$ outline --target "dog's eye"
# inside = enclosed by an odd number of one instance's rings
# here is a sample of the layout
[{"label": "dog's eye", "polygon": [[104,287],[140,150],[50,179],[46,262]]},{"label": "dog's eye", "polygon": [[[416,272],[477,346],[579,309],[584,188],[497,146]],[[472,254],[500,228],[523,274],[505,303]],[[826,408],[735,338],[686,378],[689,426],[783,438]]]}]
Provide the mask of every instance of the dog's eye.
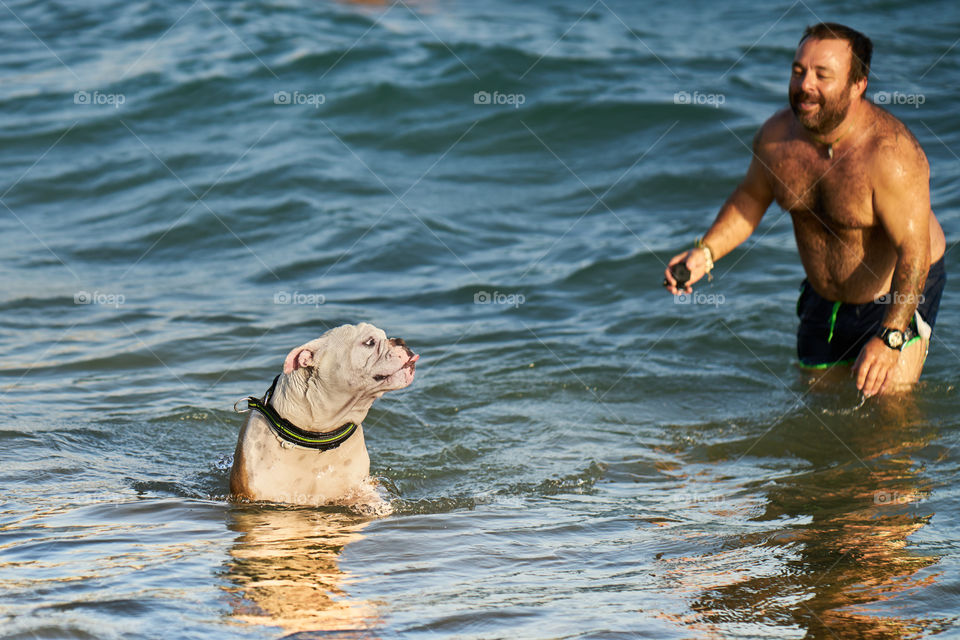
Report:
[{"label": "dog's eye", "polygon": [[376,343],[376,341],[374,337],[369,337],[363,344],[364,346],[369,347],[374,347]]}]

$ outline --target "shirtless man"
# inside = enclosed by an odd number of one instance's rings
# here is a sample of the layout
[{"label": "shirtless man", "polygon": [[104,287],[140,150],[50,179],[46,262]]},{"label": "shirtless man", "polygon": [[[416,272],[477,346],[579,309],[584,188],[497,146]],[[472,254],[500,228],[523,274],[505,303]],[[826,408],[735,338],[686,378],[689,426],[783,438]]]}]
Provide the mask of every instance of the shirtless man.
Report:
[{"label": "shirtless man", "polygon": [[852,364],[857,387],[867,396],[901,390],[919,380],[945,281],[943,259],[946,238],[930,206],[928,162],[922,149],[903,123],[864,97],[873,45],[865,35],[839,24],[823,23],[806,28],[794,57],[789,86],[789,107],[774,114],[760,129],[753,142],[753,157],[744,179],[727,200],[699,246],[672,258],[665,273],[667,290],[676,295],[682,291],[669,268],[682,261],[691,273],[683,292],[709,272],[714,263],[750,237],[773,200],[792,217],[799,254],[806,273],[797,307],[799,317],[798,352],[801,366],[814,370]]}]

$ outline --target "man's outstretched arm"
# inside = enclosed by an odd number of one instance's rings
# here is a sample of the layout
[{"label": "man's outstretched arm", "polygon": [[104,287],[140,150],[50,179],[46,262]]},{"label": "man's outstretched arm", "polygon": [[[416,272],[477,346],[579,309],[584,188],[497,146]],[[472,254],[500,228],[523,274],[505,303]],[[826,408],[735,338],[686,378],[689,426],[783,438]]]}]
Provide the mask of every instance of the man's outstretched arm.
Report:
[{"label": "man's outstretched arm", "polygon": [[[702,244],[709,248],[712,260],[719,260],[748,238],[755,230],[774,197],[769,172],[757,156],[756,150],[760,134],[759,132],[754,142],[754,155],[743,180],[725,202],[712,225],[702,240]],[[691,274],[685,290],[691,292],[690,285],[698,281],[706,274],[707,266],[706,253],[703,249],[695,248],[677,255],[670,260],[665,271],[667,289],[674,295],[681,293],[669,268],[683,261]]]}]

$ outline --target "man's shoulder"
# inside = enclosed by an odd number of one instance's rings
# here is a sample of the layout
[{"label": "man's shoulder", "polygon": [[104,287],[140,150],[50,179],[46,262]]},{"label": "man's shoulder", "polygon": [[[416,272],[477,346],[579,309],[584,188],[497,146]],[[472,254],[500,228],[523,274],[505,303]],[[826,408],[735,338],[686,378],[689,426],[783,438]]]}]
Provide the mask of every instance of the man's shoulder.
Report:
[{"label": "man's shoulder", "polygon": [[882,166],[886,166],[893,160],[895,165],[910,164],[926,165],[926,157],[919,143],[904,123],[892,114],[881,107],[867,102],[871,120],[870,133],[865,145],[871,156]]},{"label": "man's shoulder", "polygon": [[777,111],[761,125],[756,134],[753,141],[754,147],[781,142],[789,138],[791,134],[792,116],[792,111],[788,107]]}]

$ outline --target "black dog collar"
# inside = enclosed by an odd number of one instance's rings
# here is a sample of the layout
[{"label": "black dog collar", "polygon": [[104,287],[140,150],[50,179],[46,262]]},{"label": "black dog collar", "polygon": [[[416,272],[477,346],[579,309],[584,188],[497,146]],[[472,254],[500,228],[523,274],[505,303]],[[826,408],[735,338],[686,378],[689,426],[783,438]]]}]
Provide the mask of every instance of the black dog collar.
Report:
[{"label": "black dog collar", "polygon": [[356,432],[358,425],[352,422],[343,425],[332,431],[326,432],[314,432],[301,429],[287,420],[279,416],[270,404],[279,376],[278,374],[262,399],[258,399],[252,396],[247,398],[248,407],[252,410],[256,409],[266,418],[275,434],[283,440],[304,447],[324,451],[337,448],[347,440]]}]

